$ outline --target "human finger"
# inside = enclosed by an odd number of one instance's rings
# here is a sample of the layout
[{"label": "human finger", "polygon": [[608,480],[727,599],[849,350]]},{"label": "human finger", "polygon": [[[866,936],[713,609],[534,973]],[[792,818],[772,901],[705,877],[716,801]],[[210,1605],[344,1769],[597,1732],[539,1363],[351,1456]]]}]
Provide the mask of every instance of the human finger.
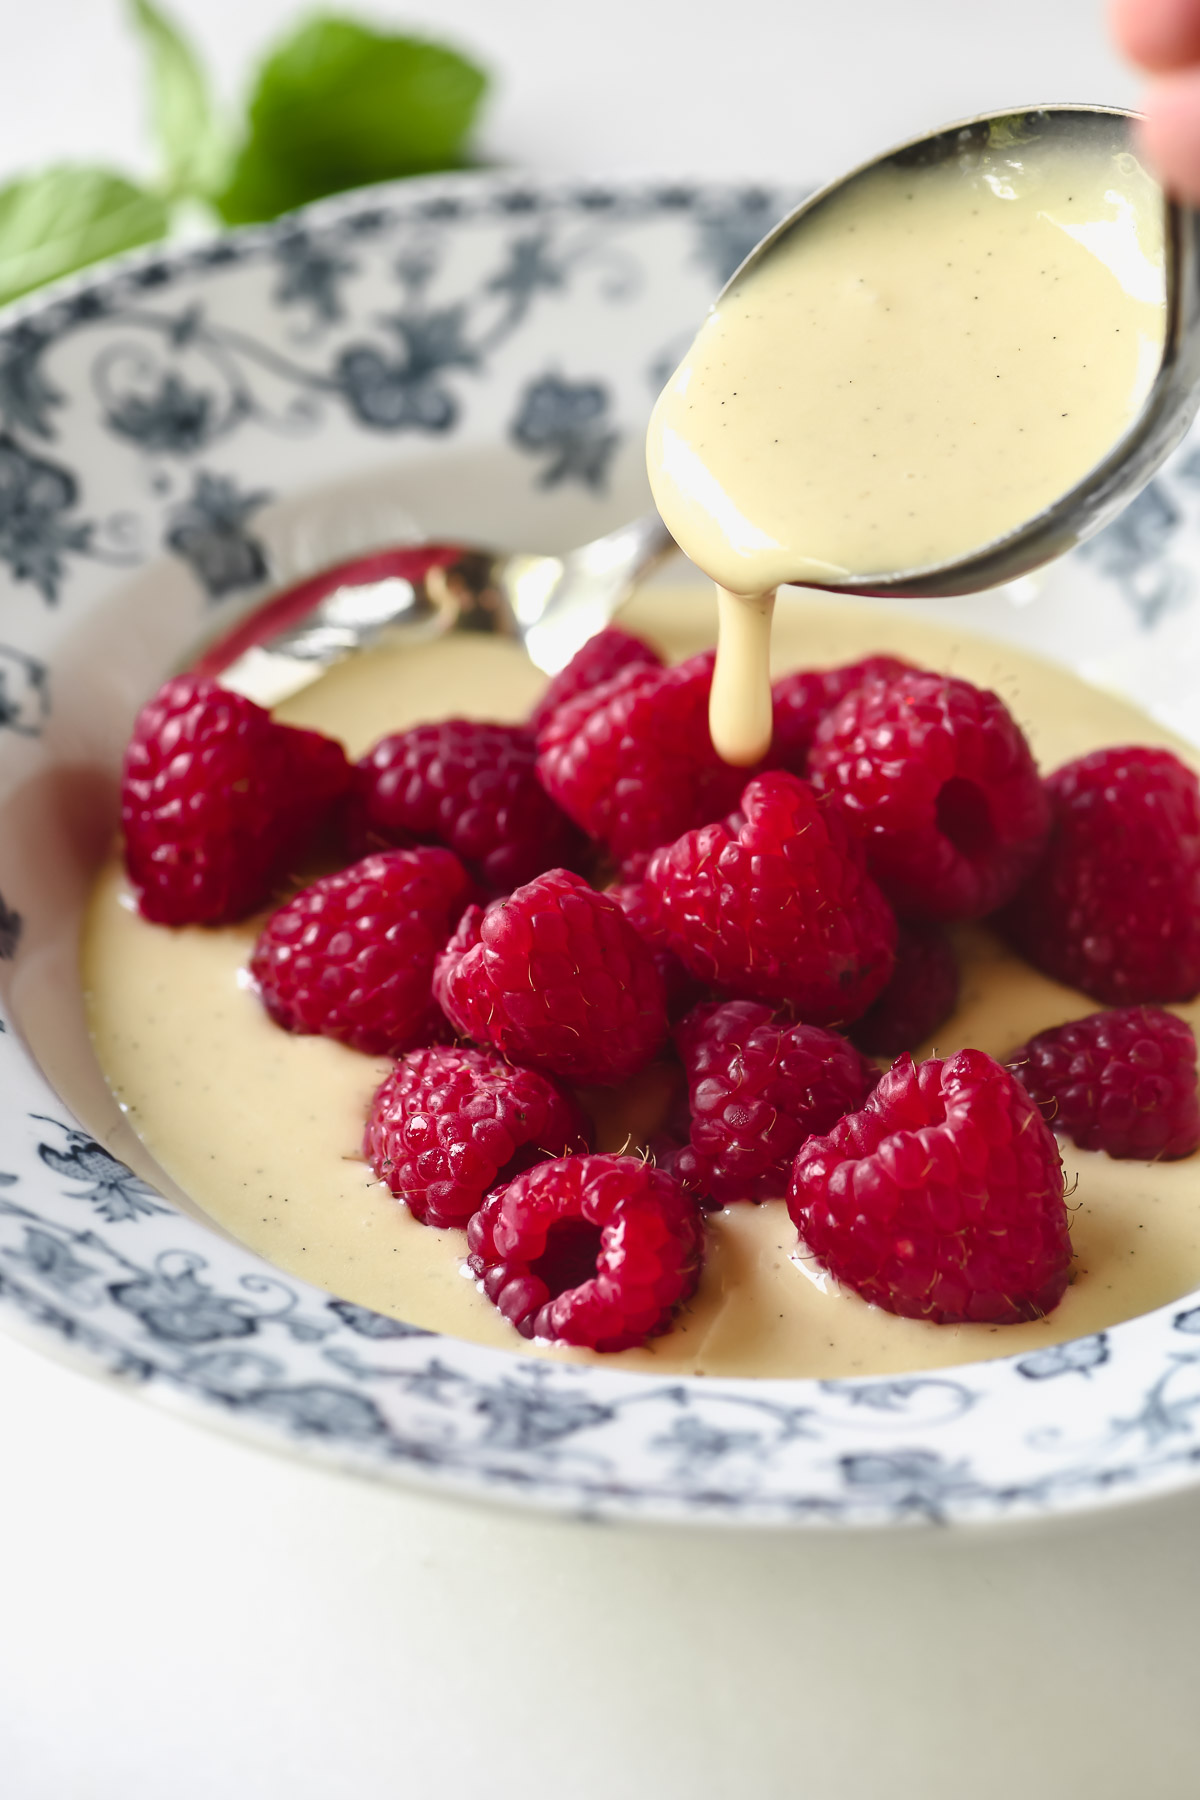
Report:
[{"label": "human finger", "polygon": [[1200,206],[1200,67],[1183,72],[1162,76],[1152,84],[1145,101],[1145,117],[1141,130],[1142,142],[1147,156],[1164,185],[1176,198]]},{"label": "human finger", "polygon": [[1200,65],[1200,0],[1110,0],[1110,26],[1119,48],[1130,60],[1151,71],[1172,71]]}]

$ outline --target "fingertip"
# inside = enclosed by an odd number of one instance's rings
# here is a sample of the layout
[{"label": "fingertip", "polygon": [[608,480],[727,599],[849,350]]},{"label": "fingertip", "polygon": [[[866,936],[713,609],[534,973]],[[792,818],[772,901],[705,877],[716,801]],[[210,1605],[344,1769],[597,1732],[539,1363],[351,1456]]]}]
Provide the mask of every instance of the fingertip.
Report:
[{"label": "fingertip", "polygon": [[1113,38],[1124,55],[1137,64],[1153,72],[1180,70],[1200,61],[1200,0],[1109,0],[1109,23]]},{"label": "fingertip", "polygon": [[1136,63],[1142,63],[1144,49],[1143,0],[1109,0],[1108,11],[1108,22],[1110,34],[1121,53]]},{"label": "fingertip", "polygon": [[1153,83],[1145,99],[1145,116],[1140,129],[1140,139],[1146,155],[1163,184],[1175,198],[1194,205],[1200,205],[1200,69],[1191,69],[1185,72],[1162,77]]}]

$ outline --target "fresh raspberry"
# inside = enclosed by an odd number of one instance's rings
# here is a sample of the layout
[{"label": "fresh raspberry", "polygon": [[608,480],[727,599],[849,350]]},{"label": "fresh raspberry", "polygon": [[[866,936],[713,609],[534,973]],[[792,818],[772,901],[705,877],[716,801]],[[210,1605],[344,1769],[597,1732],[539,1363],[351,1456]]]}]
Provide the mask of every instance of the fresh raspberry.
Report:
[{"label": "fresh raspberry", "polygon": [[880,654],[832,669],[794,671],[773,684],[773,734],[769,764],[784,768],[803,778],[807,773],[808,756],[819,724],[848,694],[872,679],[890,680],[914,666],[899,658]]},{"label": "fresh raspberry", "polygon": [[985,916],[1009,899],[1037,861],[1049,831],[1050,808],[1030,749],[1020,729],[999,697],[959,679],[913,670],[888,682],[870,681],[851,692],[819,726],[809,759],[809,775],[817,791],[831,796],[862,833],[871,871],[901,915],[947,920]]},{"label": "fresh raspberry", "polygon": [[380,740],[358,764],[357,820],[364,844],[434,842],[452,849],[490,892],[507,892],[551,867],[575,864],[585,848],[581,835],[545,792],[536,775],[536,744],[531,732],[520,726],[452,719],[420,725]]},{"label": "fresh raspberry", "polygon": [[822,1028],[780,1019],[765,1003],[736,1001],[696,1007],[676,1030],[675,1040],[687,1072],[691,1107],[690,1143],[697,1164],[682,1171],[685,1183],[698,1179],[717,1205],[781,1197],[786,1191],[795,1155],[808,1136],[826,1132],[847,1113],[859,1110],[879,1079],[879,1071],[846,1040]]},{"label": "fresh raspberry", "polygon": [[636,1346],[669,1328],[672,1312],[696,1288],[703,1256],[703,1227],[696,1201],[658,1168],[631,1157],[605,1154],[570,1157],[540,1164],[489,1195],[468,1226],[469,1263],[490,1299],[521,1334],[610,1353]]},{"label": "fresh raspberry", "polygon": [[1200,1146],[1200,1094],[1197,1077],[1197,1045],[1191,1026],[1175,1015],[1152,1005],[1094,1013],[1037,1035],[1010,1056],[1009,1066],[1041,1107],[1051,1127],[1083,1149],[1103,1151],[1119,1159],[1172,1160],[1188,1156]]},{"label": "fresh raspberry", "polygon": [[714,658],[711,651],[665,670],[631,666],[600,686],[559,707],[538,737],[538,770],[544,786],[562,808],[592,836],[604,841],[632,878],[639,874],[647,853],[692,828],[719,817],[735,805],[747,772],[725,765],[712,747],[708,724],[708,703]]},{"label": "fresh raspberry", "polygon": [[916,1064],[905,1054],[882,1079],[863,1109],[800,1148],[787,1203],[805,1248],[843,1285],[890,1312],[936,1322],[1010,1323],[1043,1317],[1059,1302],[1068,1283],[1071,1255],[1062,1166],[1057,1145],[1035,1104],[1012,1075],[980,1050],[968,1049],[949,1059]]},{"label": "fresh raspberry", "polygon": [[959,973],[954,950],[946,934],[934,923],[899,922],[896,961],[890,981],[866,1012],[848,1028],[848,1036],[867,1055],[891,1058],[924,1042],[954,1011],[958,1001]]},{"label": "fresh raspberry", "polygon": [[[694,1148],[687,1137],[682,1139],[667,1130],[652,1136],[647,1146],[647,1152],[654,1165],[674,1180],[687,1192],[696,1196],[701,1205],[713,1204],[709,1190],[710,1170],[708,1163]],[[782,1192],[786,1185],[786,1175],[778,1190]]]},{"label": "fresh raspberry", "polygon": [[652,921],[644,886],[640,882],[608,887],[604,892],[619,905],[632,925],[649,945],[663,982],[669,1020],[675,1022],[705,997],[705,986],[688,971],[673,951],[666,947]]},{"label": "fresh raspberry", "polygon": [[588,639],[560,672],[551,679],[544,693],[530,715],[529,728],[536,734],[542,729],[559,706],[579,695],[594,689],[628,667],[662,668],[662,657],[655,649],[639,637],[616,626],[609,626]]},{"label": "fresh raspberry", "polygon": [[1044,858],[1003,916],[1002,927],[1020,950],[1041,970],[1107,1004],[1184,1001],[1200,992],[1200,785],[1195,774],[1168,750],[1134,747],[1100,750],[1059,768],[1046,783],[1055,814],[1052,835]]},{"label": "fresh raspberry", "polygon": [[370,1055],[393,1055],[449,1037],[449,1028],[431,993],[433,965],[470,896],[470,881],[454,853],[437,847],[376,853],[302,890],[273,914],[259,936],[249,967],[268,1013],[283,1028],[296,1033],[326,1035]]},{"label": "fresh raspberry", "polygon": [[896,928],[891,909],[862,866],[862,853],[835,807],[820,802],[806,783],[782,770],[751,779],[742,795],[741,810],[728,820],[688,834],[653,855],[644,883],[651,921],[691,972],[741,997],[788,1003],[807,1023],[835,1024],[859,1017],[883,987],[892,970]]},{"label": "fresh raspberry", "polygon": [[365,1132],[364,1154],[375,1174],[418,1220],[435,1227],[464,1227],[497,1181],[506,1182],[540,1160],[589,1149],[591,1128],[576,1103],[555,1082],[531,1070],[514,1067],[490,1052],[460,1046],[418,1049],[402,1057],[373,1097]]},{"label": "fresh raspberry", "polygon": [[263,905],[316,840],[353,778],[340,744],[317,733],[276,724],[264,709],[210,680],[186,675],[169,680],[138,714],[124,762],[120,807],[127,868],[144,917],[163,924],[219,924],[241,919]]},{"label": "fresh raspberry", "polygon": [[651,1060],[665,1040],[668,1026],[662,980],[649,947],[613,901],[567,870],[553,870],[486,907],[470,907],[435,967],[434,994],[458,1031],[520,1063],[584,1083],[611,1084],[635,1074]]}]

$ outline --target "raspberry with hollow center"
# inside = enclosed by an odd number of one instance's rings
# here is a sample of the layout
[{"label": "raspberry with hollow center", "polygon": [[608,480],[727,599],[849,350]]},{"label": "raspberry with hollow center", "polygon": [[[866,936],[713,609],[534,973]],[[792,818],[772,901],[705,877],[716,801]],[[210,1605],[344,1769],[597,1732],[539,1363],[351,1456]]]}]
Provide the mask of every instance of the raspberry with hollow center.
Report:
[{"label": "raspberry with hollow center", "polygon": [[696,1201],[663,1171],[632,1157],[597,1153],[542,1163],[491,1193],[468,1227],[469,1264],[490,1300],[521,1334],[610,1353],[633,1347],[670,1328],[672,1312],[695,1291],[703,1258],[703,1224]]},{"label": "raspberry with hollow center", "polygon": [[740,997],[788,1003],[805,1022],[831,1025],[859,1017],[883,987],[892,970],[896,928],[890,907],[862,866],[862,854],[834,806],[820,803],[809,786],[785,771],[772,771],[750,781],[742,794],[741,811],[722,823],[689,833],[653,855],[644,882],[651,922],[691,973]]},{"label": "raspberry with hollow center", "polygon": [[1035,1103],[1011,1074],[981,1051],[968,1049],[949,1059],[916,1064],[904,1054],[880,1082],[862,1110],[843,1119],[827,1136],[810,1138],[796,1157],[787,1205],[805,1248],[838,1282],[892,1313],[941,1323],[968,1322],[1007,1324],[1043,1317],[1058,1303],[1069,1281],[1071,1255],[1062,1166],[1057,1146]]},{"label": "raspberry with hollow center", "polygon": [[582,694],[589,692],[627,668],[634,667],[657,669],[662,667],[662,657],[653,647],[637,636],[617,626],[608,626],[586,641],[561,671],[551,679],[544,693],[530,715],[529,728],[537,735],[560,706]]},{"label": "raspberry with hollow center", "polygon": [[448,1018],[462,1034],[518,1062],[583,1083],[612,1084],[635,1074],[651,1060],[666,1039],[668,1025],[662,981],[650,948],[614,901],[592,889],[578,876],[560,869],[549,872],[485,908],[470,907],[436,965],[433,991]]},{"label": "raspberry with hollow center", "polygon": [[848,1028],[848,1036],[867,1055],[890,1058],[917,1047],[951,1016],[958,1002],[959,970],[953,947],[943,930],[937,924],[899,921],[895,968],[887,985],[865,1013]]},{"label": "raspberry with hollow center", "polygon": [[317,733],[278,725],[263,708],[207,679],[186,675],[169,680],[139,712],[123,763],[121,817],[127,867],[143,917],[162,924],[221,924],[239,920],[261,907],[312,846],[351,783],[351,771],[340,744]]},{"label": "raspberry with hollow center", "polygon": [[1103,1151],[1117,1159],[1172,1160],[1191,1155],[1200,1145],[1200,1093],[1197,1076],[1197,1044],[1192,1028],[1179,1017],[1153,1005],[1098,1012],[1038,1034],[1009,1057],[1009,1066],[1041,1107],[1051,1127],[1085,1150]]},{"label": "raspberry with hollow center", "polygon": [[1189,1000],[1200,991],[1200,785],[1195,774],[1167,749],[1117,747],[1094,752],[1060,768],[1045,782],[1055,815],[1047,852],[1000,920],[1006,934],[1037,968],[1103,1002],[1115,1005]]},{"label": "raspberry with hollow center", "polygon": [[914,666],[899,658],[882,653],[831,669],[793,671],[773,684],[773,733],[769,764],[787,769],[801,778],[806,776],[809,753],[820,723],[849,694],[871,679],[889,680]]},{"label": "raspberry with hollow center", "polygon": [[354,823],[362,844],[436,842],[452,849],[490,892],[507,892],[551,867],[575,864],[585,849],[581,834],[547,794],[537,778],[535,739],[525,727],[453,718],[419,725],[381,739],[358,764]]},{"label": "raspberry with hollow center", "polygon": [[822,1028],[780,1019],[768,1005],[747,1000],[699,1006],[676,1029],[675,1040],[688,1075],[691,1110],[690,1143],[697,1165],[686,1165],[685,1179],[698,1180],[717,1205],[779,1197],[786,1192],[795,1154],[810,1135],[826,1132],[846,1114],[860,1108],[880,1077],[876,1068],[845,1039]]},{"label": "raspberry with hollow center", "polygon": [[714,658],[710,651],[666,670],[632,666],[602,685],[560,706],[538,736],[538,770],[544,786],[566,813],[595,838],[604,841],[632,879],[638,875],[648,853],[687,830],[725,814],[736,802],[747,773],[723,763],[713,748],[708,725],[708,703]]},{"label": "raspberry with hollow center", "polygon": [[541,1160],[587,1150],[591,1142],[589,1124],[576,1102],[553,1081],[533,1071],[514,1067],[490,1052],[459,1046],[424,1048],[401,1057],[372,1100],[364,1137],[364,1154],[373,1171],[418,1220],[435,1227],[465,1227],[489,1189]]},{"label": "raspberry with hollow center", "polygon": [[448,1024],[432,996],[433,965],[470,896],[470,879],[454,854],[439,847],[377,853],[304,889],[271,915],[257,941],[249,967],[269,1015],[283,1028],[296,1033],[325,1035],[371,1055],[393,1055],[449,1037]]},{"label": "raspberry with hollow center", "polygon": [[982,917],[1008,900],[1036,863],[1049,831],[1050,809],[1032,754],[1018,725],[998,696],[957,678],[912,670],[887,681],[871,680],[848,695],[819,726],[809,759],[809,776],[818,792],[830,795],[862,834],[871,871],[901,915],[944,920]]}]

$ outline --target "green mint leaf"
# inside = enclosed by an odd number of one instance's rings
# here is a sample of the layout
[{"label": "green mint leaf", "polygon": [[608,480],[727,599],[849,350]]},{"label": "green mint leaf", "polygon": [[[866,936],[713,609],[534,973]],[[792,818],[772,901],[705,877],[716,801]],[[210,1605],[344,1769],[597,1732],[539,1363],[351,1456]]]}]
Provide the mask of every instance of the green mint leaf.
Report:
[{"label": "green mint leaf", "polygon": [[222,141],[213,115],[205,73],[190,45],[167,15],[148,0],[131,0],[131,17],[142,38],[148,60],[151,117],[163,164],[163,187],[169,196],[208,196],[224,176]]},{"label": "green mint leaf", "polygon": [[249,132],[234,165],[229,185],[215,203],[228,224],[263,220],[330,193],[391,178],[464,166],[466,141],[488,81],[484,71],[454,51],[434,42],[380,33],[350,20],[318,15],[277,48],[262,67],[249,109]]},{"label": "green mint leaf", "polygon": [[151,242],[167,233],[168,219],[165,200],[139,188],[120,175],[101,169],[64,164],[0,186],[0,304],[35,287],[118,252]]}]

